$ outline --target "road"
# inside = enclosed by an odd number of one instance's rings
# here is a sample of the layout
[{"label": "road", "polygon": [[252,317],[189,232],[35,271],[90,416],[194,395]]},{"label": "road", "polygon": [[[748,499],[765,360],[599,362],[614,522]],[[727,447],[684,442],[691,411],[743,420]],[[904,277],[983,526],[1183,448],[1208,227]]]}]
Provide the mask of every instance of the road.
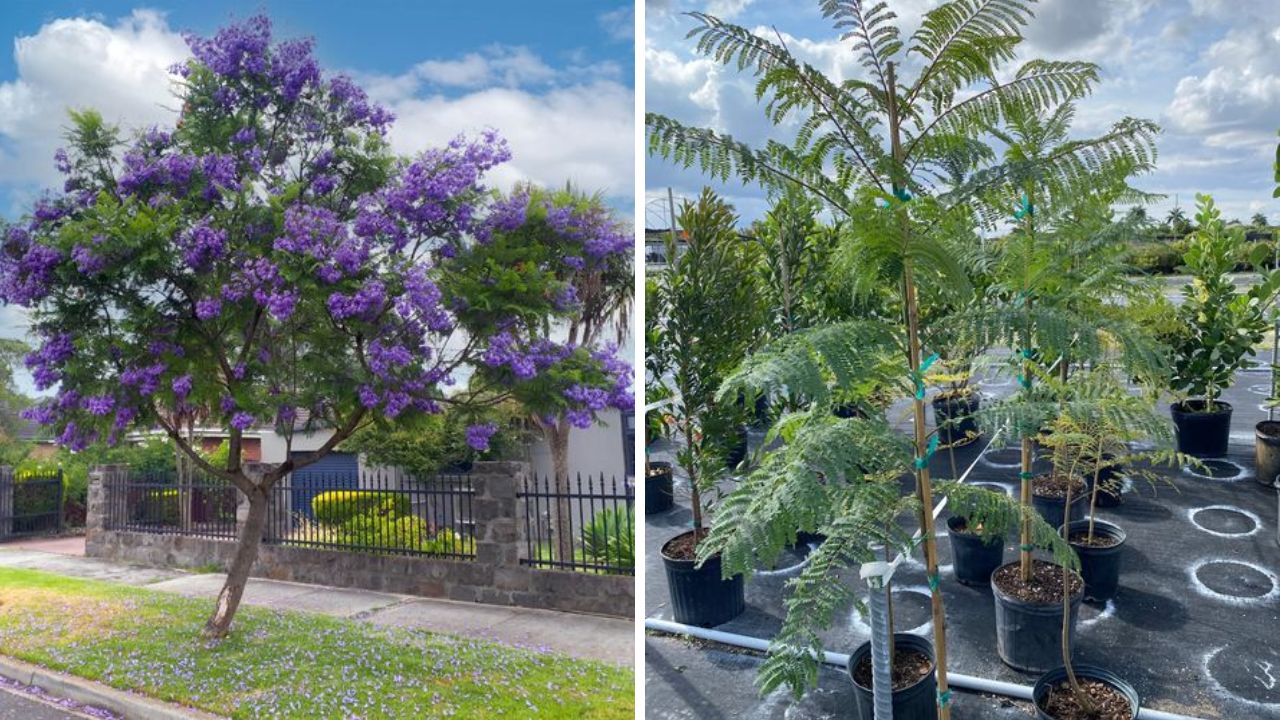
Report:
[{"label": "road", "polygon": [[97,709],[91,714],[56,706],[47,696],[34,695],[26,691],[26,686],[10,681],[0,679],[0,720],[95,720],[101,718],[114,718],[115,716]]}]

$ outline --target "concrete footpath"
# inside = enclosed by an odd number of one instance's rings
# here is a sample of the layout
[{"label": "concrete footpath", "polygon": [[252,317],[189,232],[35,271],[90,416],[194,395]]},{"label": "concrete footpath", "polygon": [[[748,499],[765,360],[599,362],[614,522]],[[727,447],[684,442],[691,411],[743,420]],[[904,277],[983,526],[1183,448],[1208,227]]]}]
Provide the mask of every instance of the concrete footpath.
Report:
[{"label": "concrete footpath", "polygon": [[[364,590],[255,579],[250,580],[243,603],[254,606],[316,613],[390,627],[419,628],[450,635],[479,638],[512,646],[548,650],[583,659],[597,660],[630,667],[634,664],[633,622],[616,618],[415,597]],[[196,598],[215,598],[226,576],[219,573],[196,574],[169,569],[147,568],[83,557],[83,539],[63,538],[0,545],[0,566],[38,570],[67,576],[103,580]]]}]

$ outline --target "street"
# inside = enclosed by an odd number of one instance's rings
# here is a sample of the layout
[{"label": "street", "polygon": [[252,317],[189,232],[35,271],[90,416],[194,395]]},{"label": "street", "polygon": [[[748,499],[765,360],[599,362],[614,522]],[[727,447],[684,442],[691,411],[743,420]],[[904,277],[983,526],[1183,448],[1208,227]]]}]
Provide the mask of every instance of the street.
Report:
[{"label": "street", "polygon": [[114,717],[106,713],[91,715],[63,709],[46,700],[28,693],[18,684],[3,680],[0,684],[0,720],[82,720],[86,718],[103,718]]}]

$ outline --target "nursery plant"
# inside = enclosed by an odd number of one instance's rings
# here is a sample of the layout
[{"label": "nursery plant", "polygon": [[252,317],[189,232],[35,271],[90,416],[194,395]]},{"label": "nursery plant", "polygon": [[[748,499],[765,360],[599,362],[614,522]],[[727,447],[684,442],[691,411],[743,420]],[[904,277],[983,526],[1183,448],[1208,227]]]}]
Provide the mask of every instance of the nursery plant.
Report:
[{"label": "nursery plant", "polygon": [[[927,12],[919,29],[905,42],[886,3],[825,0],[818,5],[854,49],[866,75],[838,82],[796,58],[778,32],[757,33],[706,14],[692,13],[697,48],[713,60],[754,73],[766,116],[774,125],[793,121],[800,129],[792,142],[771,141],[757,149],[716,130],[692,127],[658,114],[646,116],[651,151],[684,166],[696,164],[713,177],[757,183],[777,189],[798,185],[851,227],[846,242],[858,243],[861,262],[877,267],[876,279],[898,289],[899,321],[847,320],[797,332],[755,355],[726,383],[722,392],[800,393],[812,399],[810,409],[783,416],[773,431],[787,442],[725,500],[701,555],[723,554],[726,573],[749,572],[758,559],[768,566],[798,530],[821,531],[828,537],[792,585],[787,618],[761,674],[765,689],[786,683],[798,692],[816,682],[817,631],[852,594],[837,572],[844,564],[870,562],[869,542],[904,547],[900,534],[882,523],[909,508],[917,513],[919,538],[932,591],[933,649],[939,715],[950,717],[944,610],[940,591],[932,512],[937,490],[947,494],[981,524],[994,530],[1024,519],[1039,542],[1051,547],[1061,562],[1071,564],[1072,555],[1053,530],[1004,496],[958,484],[935,489],[928,467],[933,449],[926,421],[924,377],[933,361],[921,342],[919,282],[960,291],[967,283],[961,268],[939,239],[951,209],[1003,176],[997,171],[945,200],[929,196],[937,184],[954,177],[955,163],[988,157],[979,138],[1016,106],[1033,112],[1079,94],[1097,79],[1097,68],[1089,63],[1033,60],[1007,73],[1031,11],[1029,2],[954,0]],[[882,417],[836,419],[828,411],[833,389],[853,386],[889,357],[897,364],[897,386],[910,400],[915,430],[906,446]],[[893,469],[913,473],[917,491],[907,504],[894,487],[874,479]],[[911,79],[898,76],[908,55],[920,69]],[[1008,81],[986,85],[1000,71]]]},{"label": "nursery plant", "polygon": [[667,541],[663,548],[677,621],[714,625],[736,615],[743,607],[742,578],[727,574],[722,584],[718,561],[707,562],[700,568],[694,568],[694,559],[708,532],[703,518],[718,482],[725,477],[725,454],[736,442],[746,409],[737,396],[717,398],[716,392],[725,376],[749,353],[762,320],[756,283],[758,276],[750,244],[740,240],[735,230],[737,219],[731,207],[706,188],[695,202],[684,202],[676,219],[682,231],[683,247],[669,237],[667,251],[670,265],[656,275],[646,302],[654,327],[647,330],[648,373],[653,380],[671,388],[671,403],[665,408],[679,441],[676,460],[689,482],[692,517],[691,529]]},{"label": "nursery plant", "polygon": [[[1153,466],[1197,465],[1198,461],[1172,449],[1173,435],[1169,423],[1154,412],[1150,398],[1133,395],[1116,381],[1115,369],[1101,366],[1077,374],[1067,381],[1049,377],[1048,384],[1060,383],[1070,387],[1057,389],[1065,400],[1044,441],[1052,450],[1055,473],[1087,479],[1088,518],[1066,522],[1061,530],[1080,558],[1080,579],[1063,567],[1059,584],[1062,609],[1060,629],[1061,667],[1046,672],[1035,686],[1033,698],[1038,708],[1052,717],[1067,720],[1106,718],[1129,719],[1139,705],[1134,688],[1115,674],[1101,667],[1075,666],[1072,657],[1073,628],[1072,615],[1076,583],[1083,582],[1083,598],[1098,602],[1111,600],[1117,589],[1126,535],[1120,526],[1097,518],[1098,499],[1105,485],[1119,483],[1118,476],[1105,477],[1103,473],[1123,468],[1128,480],[1143,479],[1152,484],[1169,482],[1153,470]],[[1076,487],[1068,482],[1063,500],[1067,508],[1075,502]],[[1132,443],[1139,440],[1155,443],[1152,450],[1134,451]]]},{"label": "nursery plant", "polygon": [[[1202,457],[1217,457],[1227,453],[1232,405],[1219,399],[1223,390],[1230,385],[1237,371],[1250,363],[1271,324],[1271,315],[1280,285],[1280,271],[1262,269],[1263,256],[1254,265],[1261,278],[1241,291],[1230,278],[1244,240],[1239,228],[1227,228],[1211,196],[1197,195],[1196,230],[1191,234],[1183,262],[1192,279],[1182,288],[1183,301],[1177,310],[1181,324],[1166,340],[1173,350],[1169,388],[1179,399],[1169,407],[1178,431],[1179,450]],[[1270,249],[1260,245],[1256,250],[1264,256]]]},{"label": "nursery plant", "polygon": [[[447,391],[456,373],[470,366],[504,389],[542,378],[557,391],[544,413],[590,415],[629,381],[629,368],[583,347],[549,351],[540,330],[571,311],[564,257],[508,239],[525,225],[527,202],[495,201],[481,180],[511,154],[496,132],[454,141],[406,160],[390,154],[385,136],[393,118],[347,77],[322,73],[308,39],[273,42],[269,18],[258,16],[205,37],[188,36],[192,57],[174,67],[178,110],[174,127],[145,129],[127,142],[93,110],[73,111],[68,147],[54,157],[66,179],[62,193],[41,198],[21,222],[4,228],[0,246],[0,301],[28,309],[41,344],[27,359],[38,389],[58,391],[26,412],[72,450],[120,441],[129,430],[161,428],[196,467],[237,487],[249,504],[234,557],[204,633],[214,639],[227,635],[263,536],[271,490],[282,477],[318,461],[370,420],[476,402],[474,393]],[[242,455],[246,430],[263,424],[276,426],[291,447],[294,434],[322,427],[333,431],[320,447],[270,468],[251,468]],[[191,408],[229,436],[226,464],[209,463],[171,419]],[[584,252],[597,259],[619,250],[616,229],[574,224]],[[497,427],[477,424],[466,432],[472,447],[483,448]],[[570,222],[581,215],[572,209],[555,216]]]}]

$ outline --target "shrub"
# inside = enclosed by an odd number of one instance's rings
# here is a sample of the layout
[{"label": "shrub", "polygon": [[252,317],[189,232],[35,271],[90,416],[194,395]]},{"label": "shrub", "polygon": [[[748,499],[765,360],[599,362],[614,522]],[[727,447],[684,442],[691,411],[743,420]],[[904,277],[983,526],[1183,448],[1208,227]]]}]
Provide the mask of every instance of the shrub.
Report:
[{"label": "shrub", "polygon": [[165,488],[148,490],[144,492],[139,502],[133,504],[133,521],[146,524],[156,524],[168,526],[179,526],[181,518],[179,492],[177,488]]},{"label": "shrub", "polygon": [[1144,242],[1131,244],[1129,262],[1134,269],[1145,274],[1172,274],[1176,272],[1181,264],[1186,247],[1186,241],[1175,241],[1171,242]]},{"label": "shrub", "polygon": [[634,567],[634,516],[631,508],[607,508],[595,513],[590,522],[582,532],[582,556],[589,563],[622,567]]},{"label": "shrub", "polygon": [[335,525],[342,525],[360,516],[375,512],[380,515],[394,514],[398,516],[408,516],[411,510],[408,496],[400,493],[377,491],[347,490],[343,491],[330,491],[318,494],[311,501],[312,513],[318,522]]}]

